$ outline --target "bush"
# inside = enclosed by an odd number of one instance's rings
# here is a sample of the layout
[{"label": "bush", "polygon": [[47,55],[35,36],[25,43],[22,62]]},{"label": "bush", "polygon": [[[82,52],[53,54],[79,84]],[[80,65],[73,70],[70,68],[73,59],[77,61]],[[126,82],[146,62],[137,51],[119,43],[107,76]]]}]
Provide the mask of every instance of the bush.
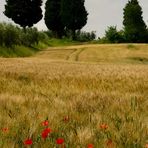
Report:
[{"label": "bush", "polygon": [[103,38],[98,38],[98,43],[102,44],[109,43],[109,40],[105,37],[101,37]]},{"label": "bush", "polygon": [[55,37],[52,31],[50,30],[46,31],[43,31],[43,33],[44,33],[50,38],[54,38]]},{"label": "bush", "polygon": [[38,44],[39,40],[39,34],[37,29],[35,28],[27,28],[25,32],[22,32],[21,41],[23,45],[30,47],[33,45]]},{"label": "bush", "polygon": [[1,23],[0,26],[0,46],[3,46],[4,42],[4,31],[5,27],[4,24]]},{"label": "bush", "polygon": [[19,35],[19,31],[20,31],[18,27],[16,27],[11,24],[1,23],[0,26],[0,44],[1,46],[5,46],[9,48],[9,47],[11,48],[15,45],[21,44],[20,43]]},{"label": "bush", "polygon": [[93,32],[78,31],[76,33],[76,40],[79,41],[84,42],[91,41],[95,39],[96,39],[96,32],[92,31]]},{"label": "bush", "polygon": [[125,42],[124,36],[124,32],[122,30],[118,32],[116,26],[112,26],[108,27],[108,28],[105,32],[105,37],[107,42],[112,43],[120,43]]},{"label": "bush", "polygon": [[44,43],[48,44],[49,36],[44,32],[38,32],[39,34],[39,41],[40,41]]},{"label": "bush", "polygon": [[38,44],[39,42],[40,41],[46,44],[48,44],[48,39],[49,39],[48,35],[44,32],[40,32],[35,28],[27,28],[24,32],[24,30],[18,27],[11,24],[4,23],[0,23],[0,46],[4,46],[8,48],[12,48],[16,45],[23,45],[29,47],[33,46]]}]

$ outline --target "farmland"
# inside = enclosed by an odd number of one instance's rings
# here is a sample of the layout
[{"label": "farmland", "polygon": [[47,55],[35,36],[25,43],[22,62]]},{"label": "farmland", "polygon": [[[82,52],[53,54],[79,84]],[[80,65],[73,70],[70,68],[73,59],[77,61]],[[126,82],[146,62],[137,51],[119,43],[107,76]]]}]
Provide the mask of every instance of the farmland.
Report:
[{"label": "farmland", "polygon": [[[8,148],[12,147],[17,148],[24,147],[24,141],[28,138],[32,140],[32,147],[37,148],[57,147],[56,139],[61,137],[65,141],[58,147],[75,148],[87,148],[90,143],[96,148],[144,148],[148,142],[148,61],[148,45],[144,44],[113,44],[99,45],[93,44],[89,45],[85,45],[77,45],[58,47],[50,47],[47,49],[39,52],[32,57],[24,58],[0,58],[0,126],[1,130],[0,135],[0,147]],[[45,127],[41,123],[45,121],[48,121],[48,127],[51,131],[46,139],[41,134]]]}]

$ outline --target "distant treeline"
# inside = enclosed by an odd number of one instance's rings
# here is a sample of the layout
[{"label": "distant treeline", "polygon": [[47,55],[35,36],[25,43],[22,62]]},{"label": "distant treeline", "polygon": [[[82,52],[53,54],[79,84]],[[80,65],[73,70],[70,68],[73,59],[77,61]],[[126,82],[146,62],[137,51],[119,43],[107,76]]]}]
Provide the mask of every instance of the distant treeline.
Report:
[{"label": "distant treeline", "polygon": [[[72,39],[76,39],[76,32],[77,30],[81,30],[82,27],[86,25],[87,21],[87,16],[88,14],[85,8],[84,4],[84,0],[48,0],[46,1],[45,10],[45,23],[48,29],[51,30],[55,37],[60,38],[67,35],[65,32],[71,33],[71,35]],[[9,18],[10,18],[17,24],[18,24],[26,30],[26,27],[31,27],[42,19],[43,18],[41,6],[42,6],[42,0],[25,0],[17,1],[7,0],[6,2],[4,14]]]},{"label": "distant treeline", "polygon": [[100,38],[100,42],[105,43],[103,42],[118,43],[147,43],[148,41],[148,29],[143,19],[142,14],[143,13],[142,10],[141,6],[139,4],[138,0],[129,0],[124,9],[123,22],[124,28],[118,32],[116,26],[112,26],[108,27],[108,28],[105,33],[105,38],[104,36],[101,40]]},{"label": "distant treeline", "polygon": [[[84,41],[90,41],[96,39],[96,35],[95,32],[82,32],[81,30],[87,23],[87,19],[88,13],[85,8],[85,0],[47,0],[45,6],[45,15],[44,19],[46,25],[49,30],[44,34],[43,32],[39,32],[34,28],[31,29],[32,26],[41,20],[43,16],[41,7],[42,5],[42,0],[25,0],[17,1],[7,0],[6,2],[4,14],[9,18],[11,18],[15,23],[20,25],[24,29],[22,30],[17,27],[13,27],[10,25],[6,25],[6,30],[3,23],[1,24],[1,28],[0,32],[4,31],[5,35],[1,35],[0,44],[1,45],[9,46],[13,44],[18,44],[29,45],[36,43],[41,39],[49,37],[62,38],[68,38],[73,40]],[[139,4],[138,0],[129,0],[126,5],[123,11],[123,24],[124,26],[122,30],[118,31],[116,26],[111,26],[107,29],[103,38],[99,38],[99,42],[102,43],[148,43],[148,30],[146,25],[143,19],[142,14],[143,14],[141,6]],[[9,37],[9,33],[10,35],[16,37]],[[18,30],[15,32],[14,34],[14,30]],[[43,35],[45,37],[39,37]]]},{"label": "distant treeline", "polygon": [[[54,33],[53,35],[52,31],[38,31],[37,28],[26,28],[25,33],[24,30],[17,26],[11,24],[5,23],[0,23],[0,46],[5,46],[3,47],[11,48],[17,45],[22,45],[28,47],[32,47],[40,42],[44,43],[48,45],[51,38],[54,38]],[[95,32],[86,32],[76,31],[76,37],[77,41],[83,42],[87,42],[95,39],[96,37]],[[63,37],[63,39],[68,39],[67,37]],[[70,35],[66,35],[69,36],[70,39]]]},{"label": "distant treeline", "polygon": [[[143,32],[137,32],[139,33],[136,35],[136,34],[134,35],[130,34],[126,34],[125,30],[123,29],[124,30],[120,30],[118,31],[116,26],[110,26],[105,32],[105,36],[101,38],[98,37],[98,43],[148,43],[148,31],[146,28],[145,32],[141,33]],[[139,37],[139,35],[138,34],[140,34],[141,34],[141,37]],[[130,37],[127,37],[128,36]]]}]

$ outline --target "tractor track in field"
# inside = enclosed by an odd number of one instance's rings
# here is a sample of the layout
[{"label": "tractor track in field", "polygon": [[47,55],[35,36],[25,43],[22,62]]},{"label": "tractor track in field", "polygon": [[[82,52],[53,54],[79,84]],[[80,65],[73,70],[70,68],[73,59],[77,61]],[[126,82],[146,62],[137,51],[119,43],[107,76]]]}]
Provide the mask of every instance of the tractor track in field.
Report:
[{"label": "tractor track in field", "polygon": [[[52,53],[50,52],[58,51],[56,52],[60,51],[64,51],[59,53],[59,55],[62,54],[64,55],[65,54],[65,55],[66,56],[62,58],[62,60],[71,61],[79,61],[80,59],[80,57],[81,53],[85,51],[86,49],[91,47],[92,48],[97,48],[104,47],[113,46],[114,48],[114,45],[102,44],[85,44],[81,45],[76,45],[66,46],[54,47],[50,47],[46,49],[41,51],[34,56],[34,57],[41,58],[52,59],[50,55]],[[115,45],[118,46],[128,46],[125,44],[118,44],[120,45]],[[68,53],[66,54],[67,53],[65,51],[68,51]],[[64,54],[63,52],[65,52]]]},{"label": "tractor track in field", "polygon": [[73,61],[79,61],[79,57],[82,52],[83,52],[85,48],[80,49],[82,48],[77,48],[79,49],[75,49],[67,56],[66,60]]},{"label": "tractor track in field", "polygon": [[41,57],[48,58],[48,55],[50,55],[50,52],[58,51],[62,50],[61,51],[63,50],[64,51],[69,51],[69,53],[65,58],[65,60],[70,61],[79,61],[79,57],[82,52],[86,49],[87,49],[88,44],[87,46],[85,45],[74,45],[76,46],[72,46],[58,47],[50,47],[40,52],[36,55],[36,57],[41,58]]},{"label": "tractor track in field", "polygon": [[76,54],[74,53],[78,50],[77,49],[73,49],[71,53],[66,57],[66,60],[70,60],[72,58],[73,54]]}]

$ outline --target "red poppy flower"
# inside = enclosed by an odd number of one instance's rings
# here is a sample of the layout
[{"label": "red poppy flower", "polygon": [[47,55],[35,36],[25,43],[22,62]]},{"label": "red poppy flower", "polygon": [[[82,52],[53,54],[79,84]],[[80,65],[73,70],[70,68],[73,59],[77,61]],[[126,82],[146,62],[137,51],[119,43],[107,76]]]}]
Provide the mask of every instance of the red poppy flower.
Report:
[{"label": "red poppy flower", "polygon": [[45,139],[47,138],[49,133],[45,132],[42,132],[42,138]]},{"label": "red poppy flower", "polygon": [[46,120],[42,122],[42,126],[48,126],[49,124],[50,123]]},{"label": "red poppy flower", "polygon": [[100,127],[102,129],[106,129],[104,130],[108,129],[108,125],[106,124],[101,124]]},{"label": "red poppy flower", "polygon": [[64,122],[69,122],[69,116],[65,116],[63,119]]},{"label": "red poppy flower", "polygon": [[46,139],[51,131],[51,129],[49,128],[47,128],[43,130],[41,135],[43,139]]},{"label": "red poppy flower", "polygon": [[57,144],[60,145],[64,143],[64,139],[60,138],[59,137],[56,141]]},{"label": "red poppy flower", "polygon": [[110,139],[107,140],[107,145],[108,145],[112,144],[112,140]]},{"label": "red poppy flower", "polygon": [[145,148],[148,148],[148,142],[145,146]]},{"label": "red poppy flower", "polygon": [[1,130],[4,132],[8,132],[10,130],[7,128],[2,128]]},{"label": "red poppy flower", "polygon": [[94,145],[92,144],[88,144],[87,148],[94,148]]},{"label": "red poppy flower", "polygon": [[43,130],[44,132],[51,133],[51,129],[49,128],[47,128]]},{"label": "red poppy flower", "polygon": [[107,147],[108,147],[112,148],[114,145],[112,140],[110,139],[108,139],[106,143]]},{"label": "red poppy flower", "polygon": [[24,141],[24,145],[32,145],[33,142],[32,139],[28,139]]}]

